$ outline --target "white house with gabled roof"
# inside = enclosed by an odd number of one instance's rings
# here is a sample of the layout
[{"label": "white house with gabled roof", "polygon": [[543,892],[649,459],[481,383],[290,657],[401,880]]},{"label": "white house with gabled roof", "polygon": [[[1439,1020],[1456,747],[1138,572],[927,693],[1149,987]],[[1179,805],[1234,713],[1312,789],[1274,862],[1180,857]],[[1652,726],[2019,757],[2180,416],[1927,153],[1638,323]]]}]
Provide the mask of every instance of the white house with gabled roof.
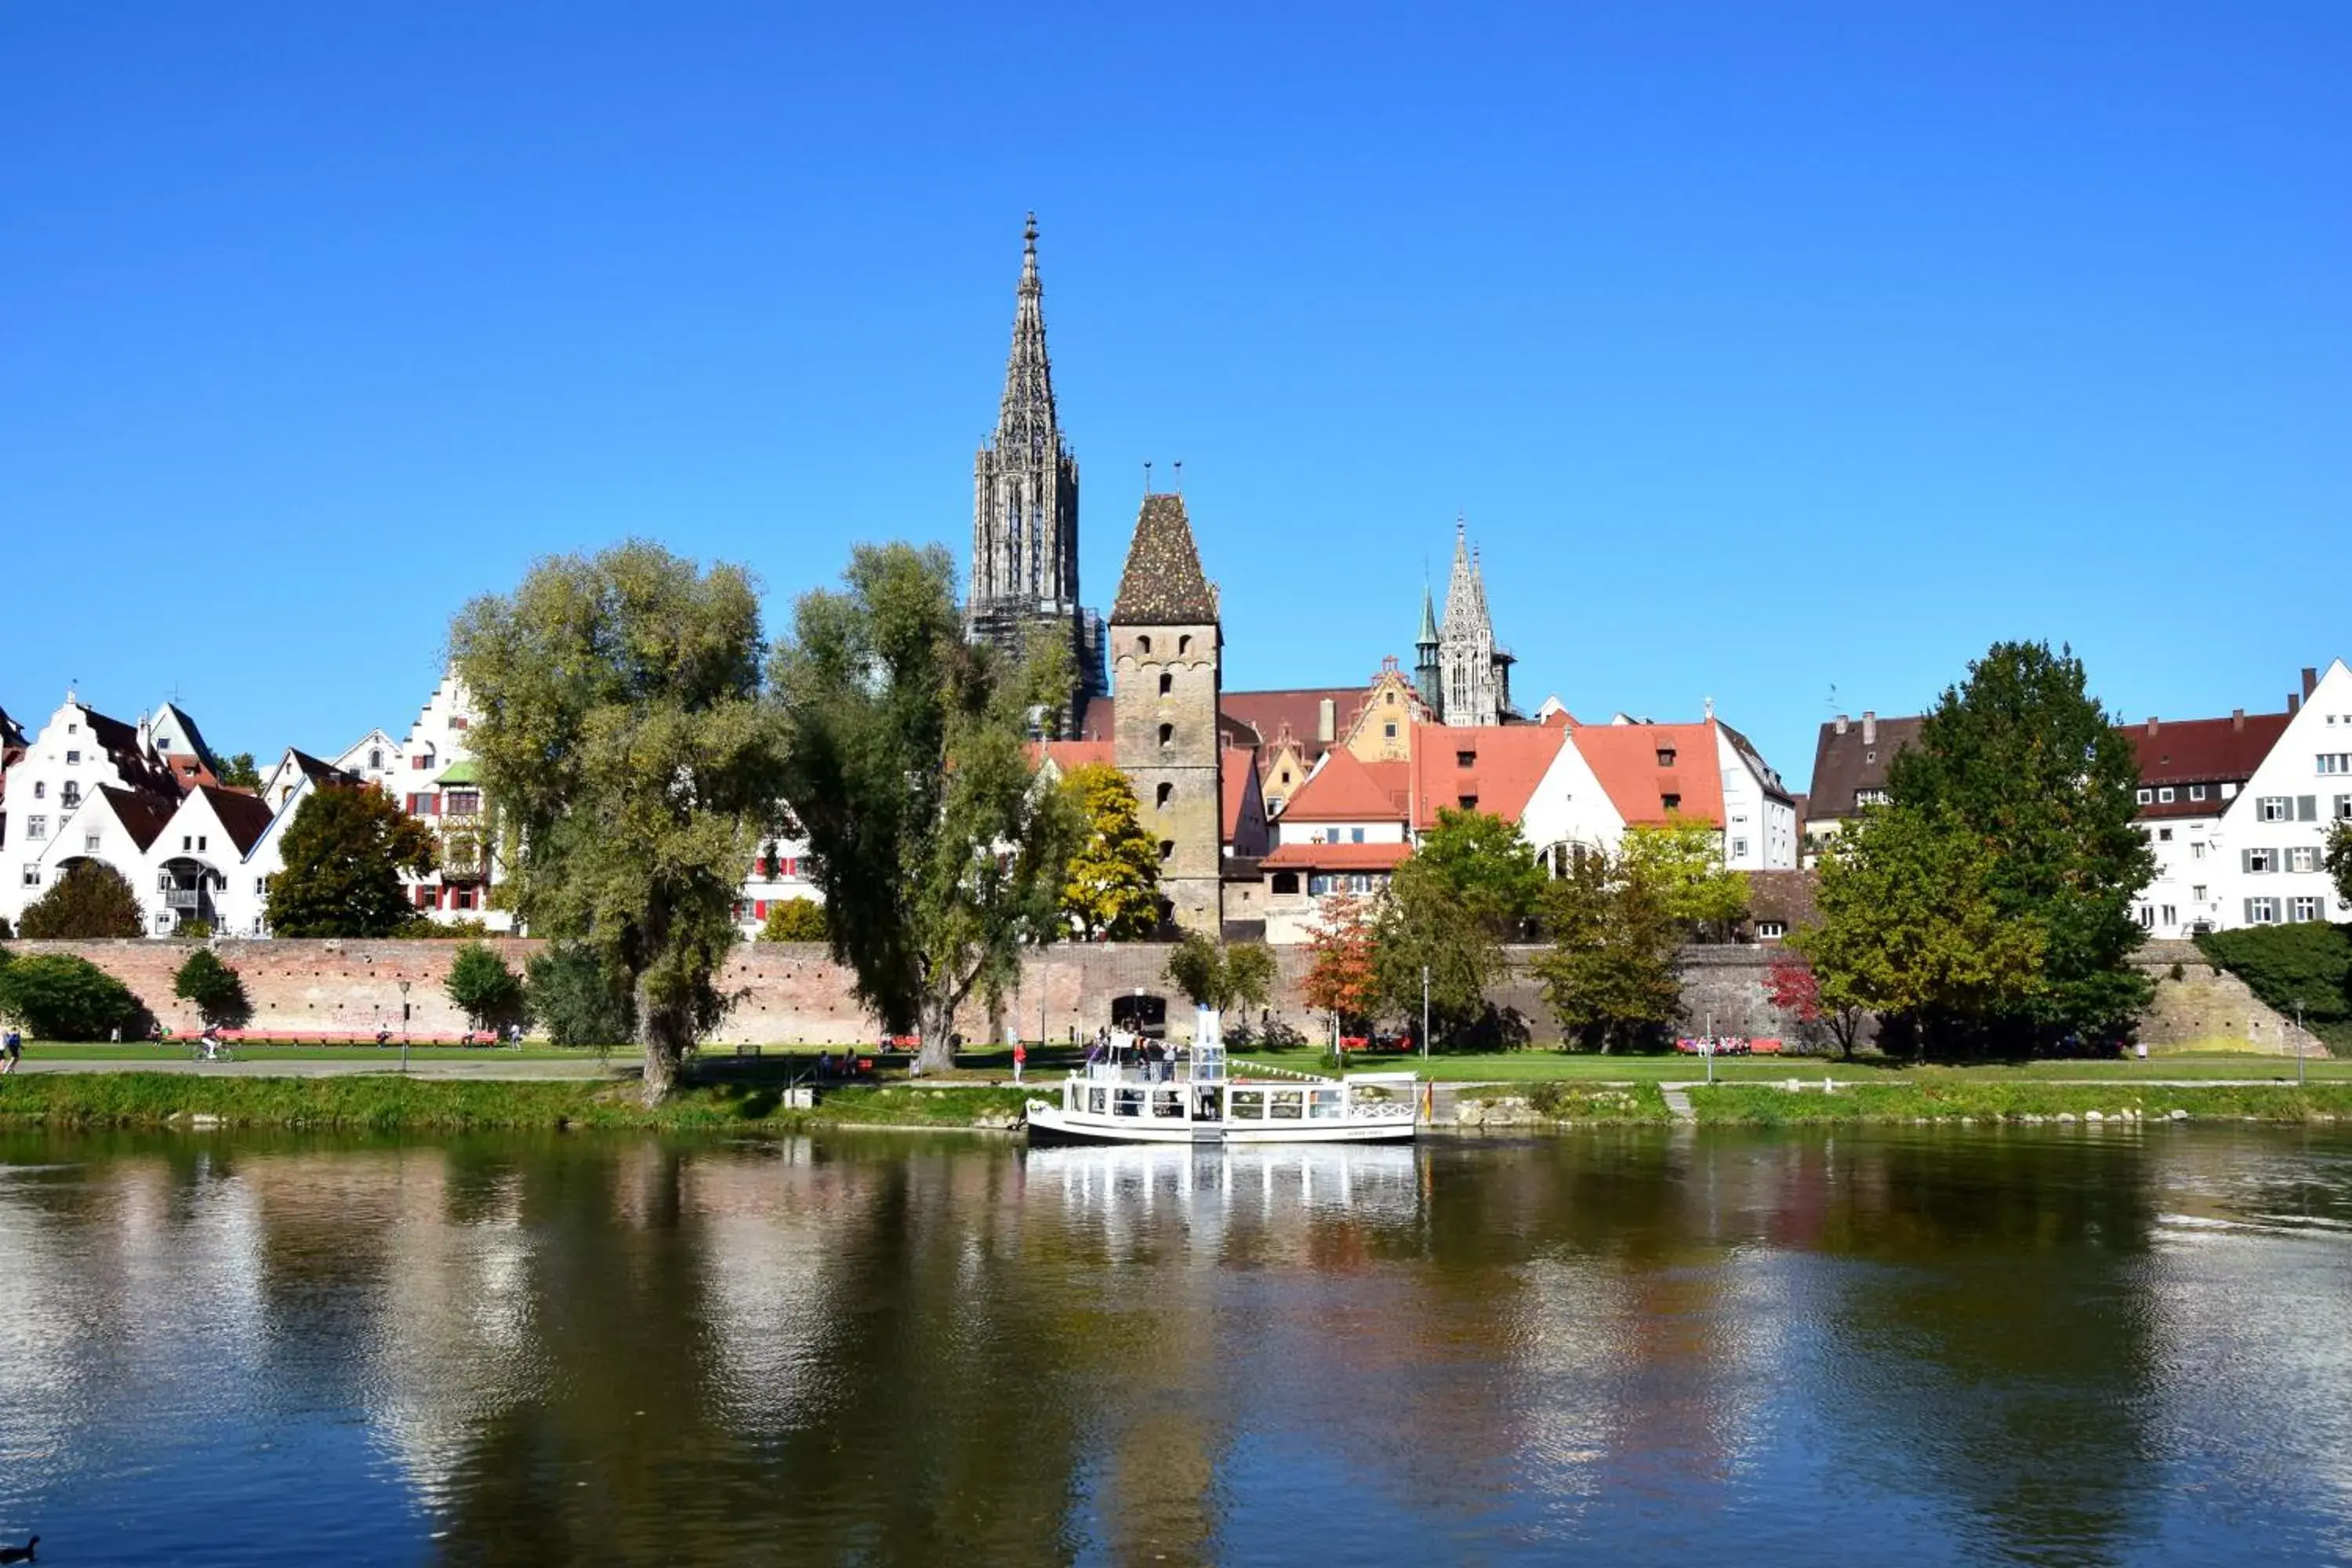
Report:
[{"label": "white house with gabled roof", "polygon": [[2337,658],[2324,671],[2305,669],[2300,698],[2291,697],[2286,722],[2261,763],[2222,811],[2210,859],[2215,864],[2221,928],[2352,919],[2352,911],[2332,882],[2323,863],[2326,836],[2336,821],[2352,821],[2352,669]]}]

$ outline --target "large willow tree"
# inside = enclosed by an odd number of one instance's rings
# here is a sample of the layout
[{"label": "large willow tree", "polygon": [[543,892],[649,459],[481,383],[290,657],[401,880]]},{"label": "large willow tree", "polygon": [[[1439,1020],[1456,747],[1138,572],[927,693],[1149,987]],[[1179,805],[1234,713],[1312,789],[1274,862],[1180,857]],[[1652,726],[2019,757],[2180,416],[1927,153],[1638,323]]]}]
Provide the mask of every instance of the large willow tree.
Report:
[{"label": "large willow tree", "polygon": [[1020,945],[1058,935],[1065,870],[1084,826],[1066,792],[1040,784],[1024,750],[1034,716],[1067,700],[1068,659],[1041,637],[1026,660],[1008,660],[966,637],[955,601],[952,563],[945,551],[896,544],[856,548],[838,592],[811,592],[798,602],[793,636],[778,648],[773,682],[786,717],[788,804],[804,831],[815,879],[824,894],[834,952],[855,970],[859,994],[892,1031],[919,1030],[925,1070],[949,1066],[954,1014],[969,995],[998,995],[1016,976]]},{"label": "large willow tree", "polygon": [[760,839],[781,816],[783,727],[763,691],[763,640],[753,584],[741,569],[720,563],[706,572],[651,543],[635,541],[591,557],[556,556],[538,563],[511,597],[486,596],[470,603],[453,623],[450,654],[478,711],[467,735],[511,872],[502,896],[533,934],[582,942],[635,998],[649,1104],[673,1087],[683,1053],[724,1011],[715,978],[737,936],[731,908]]}]

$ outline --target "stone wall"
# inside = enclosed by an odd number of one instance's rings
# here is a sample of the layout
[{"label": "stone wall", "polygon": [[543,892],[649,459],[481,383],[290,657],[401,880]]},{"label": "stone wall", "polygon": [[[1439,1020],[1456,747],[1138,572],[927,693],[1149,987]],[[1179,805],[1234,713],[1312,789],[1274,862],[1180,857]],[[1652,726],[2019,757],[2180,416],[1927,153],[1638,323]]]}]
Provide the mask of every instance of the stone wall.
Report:
[{"label": "stone wall", "polygon": [[[280,941],[218,942],[215,951],[244,978],[257,1029],[371,1034],[380,1026],[399,1028],[405,980],[414,1033],[457,1033],[467,1023],[442,989],[458,943],[450,941]],[[1003,1015],[992,1018],[975,1002],[958,1019],[966,1038],[1001,1038],[1014,1025],[1027,1039],[1084,1037],[1108,1023],[1113,999],[1140,993],[1167,999],[1172,1033],[1189,1033],[1188,1006],[1163,977],[1169,948],[1154,942],[1057,946],[1031,952]],[[823,944],[751,942],[736,948],[720,982],[736,1001],[718,1037],[727,1042],[848,1044],[872,1041],[879,1029]],[[2287,1023],[2188,942],[2150,942],[2137,961],[2157,983],[2157,1001],[2141,1030],[2151,1047],[2228,1041],[2274,1052],[2289,1049]],[[1712,1021],[1717,1033],[1795,1038],[1800,1027],[1765,999],[1765,973],[1786,952],[1771,945],[1693,946],[1683,955],[1685,1022],[1696,1033]],[[197,1027],[195,1011],[172,995],[172,975],[195,943],[136,940],[96,942],[18,942],[12,951],[77,952],[122,979],[159,1019],[175,1030]],[[1557,1028],[1529,967],[1541,949],[1512,949],[1512,974],[1494,989],[1497,1005],[1518,1012],[1538,1043],[1557,1039]],[[1276,947],[1277,977],[1268,1013],[1312,1036],[1324,1026],[1300,996],[1311,955],[1304,947]],[[542,942],[492,937],[488,944],[520,972]]]}]

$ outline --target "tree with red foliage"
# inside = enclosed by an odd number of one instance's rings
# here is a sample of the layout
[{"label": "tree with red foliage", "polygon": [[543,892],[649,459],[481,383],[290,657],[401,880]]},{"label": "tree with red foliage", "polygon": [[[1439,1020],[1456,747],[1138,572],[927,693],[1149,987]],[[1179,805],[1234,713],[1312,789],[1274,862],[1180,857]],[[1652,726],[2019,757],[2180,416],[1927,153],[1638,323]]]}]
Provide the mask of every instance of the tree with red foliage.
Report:
[{"label": "tree with red foliage", "polygon": [[1302,988],[1309,1007],[1333,1015],[1344,1023],[1369,1018],[1377,991],[1375,917],[1370,903],[1355,895],[1337,892],[1326,898],[1319,912],[1319,921],[1307,943],[1312,961]]},{"label": "tree with red foliage", "polygon": [[1826,1007],[1822,1001],[1820,983],[1811,966],[1790,956],[1777,958],[1767,971],[1764,984],[1766,997],[1778,1008],[1798,1018],[1802,1025],[1822,1026],[1838,1045],[1843,1057],[1851,1058],[1864,1022],[1863,1010],[1857,1006]]}]

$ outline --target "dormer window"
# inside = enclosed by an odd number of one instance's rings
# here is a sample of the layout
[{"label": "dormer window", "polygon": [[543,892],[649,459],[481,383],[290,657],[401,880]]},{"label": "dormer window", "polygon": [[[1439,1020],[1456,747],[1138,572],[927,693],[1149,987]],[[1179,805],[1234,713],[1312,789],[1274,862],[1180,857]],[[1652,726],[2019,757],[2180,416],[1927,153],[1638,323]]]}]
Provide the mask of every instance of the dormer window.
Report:
[{"label": "dormer window", "polygon": [[1457,751],[1456,761],[1458,768],[1467,769],[1475,766],[1476,755],[1475,750]]},{"label": "dormer window", "polygon": [[1661,799],[1663,809],[1670,814],[1680,810],[1682,799],[1679,794],[1662,794]]},{"label": "dormer window", "polygon": [[1677,753],[1675,749],[1670,746],[1658,748],[1655,754],[1656,763],[1660,768],[1670,768],[1675,766]]}]

